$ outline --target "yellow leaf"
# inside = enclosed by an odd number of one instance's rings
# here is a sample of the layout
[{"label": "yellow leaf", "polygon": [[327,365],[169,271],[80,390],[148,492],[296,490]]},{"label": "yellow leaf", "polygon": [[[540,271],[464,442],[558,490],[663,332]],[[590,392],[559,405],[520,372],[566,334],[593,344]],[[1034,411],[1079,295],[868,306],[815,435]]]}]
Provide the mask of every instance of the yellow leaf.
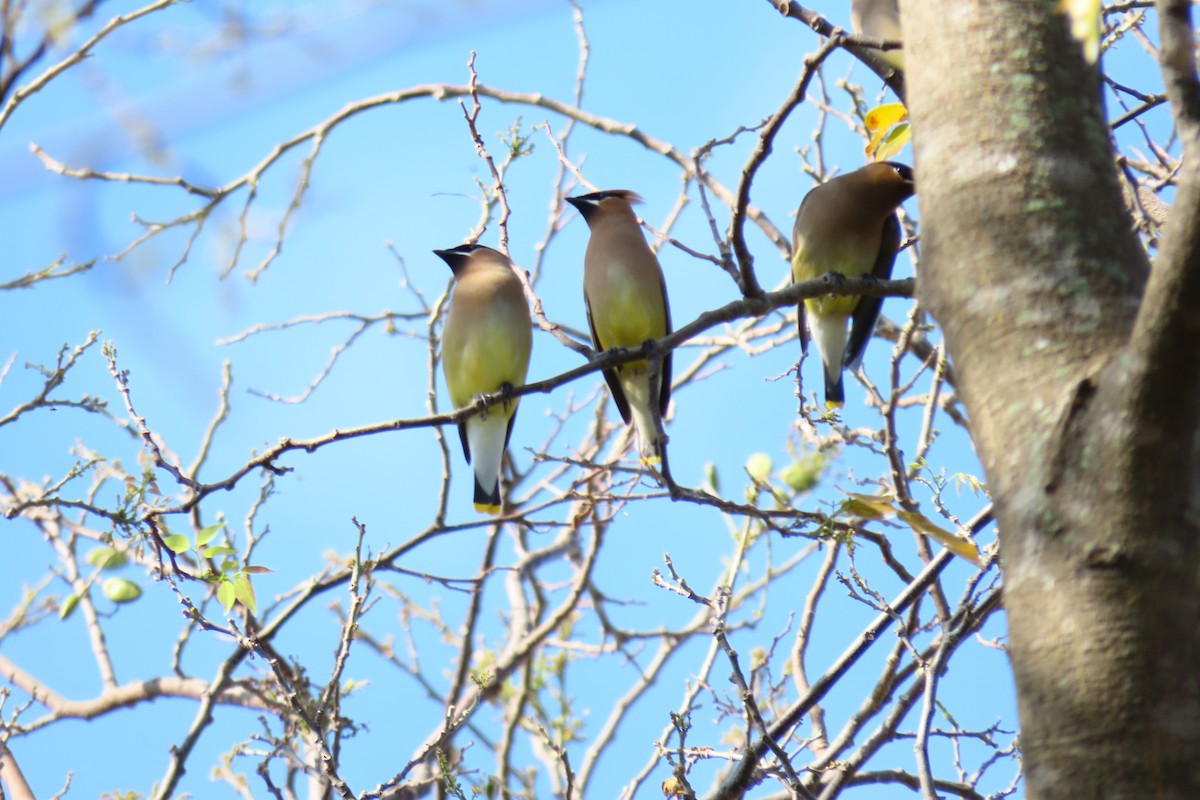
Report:
[{"label": "yellow leaf", "polygon": [[840,514],[864,520],[874,520],[883,519],[897,512],[892,504],[890,496],[879,496],[854,493],[847,493],[847,498],[842,504]]},{"label": "yellow leaf", "polygon": [[948,548],[955,554],[977,566],[981,567],[983,563],[981,557],[972,543],[952,532],[943,529],[918,512],[898,511],[897,516],[909,525],[916,533],[933,539]]},{"label": "yellow leaf", "polygon": [[865,117],[865,121],[868,132],[873,134],[880,131],[885,131],[902,121],[907,120],[907,110],[903,103],[893,103],[882,105],[868,112]]},{"label": "yellow leaf", "polygon": [[944,530],[919,512],[909,512],[896,508],[890,495],[870,495],[855,493],[846,493],[846,498],[839,510],[839,515],[864,520],[881,520],[894,515],[909,525],[915,533],[933,539],[949,549],[956,555],[979,567],[983,567],[983,560],[972,542],[950,531]]},{"label": "yellow leaf", "polygon": [[868,112],[865,117],[865,124],[871,139],[864,151],[868,158],[874,161],[882,161],[898,153],[911,138],[911,134],[906,107],[901,102],[882,105]]}]

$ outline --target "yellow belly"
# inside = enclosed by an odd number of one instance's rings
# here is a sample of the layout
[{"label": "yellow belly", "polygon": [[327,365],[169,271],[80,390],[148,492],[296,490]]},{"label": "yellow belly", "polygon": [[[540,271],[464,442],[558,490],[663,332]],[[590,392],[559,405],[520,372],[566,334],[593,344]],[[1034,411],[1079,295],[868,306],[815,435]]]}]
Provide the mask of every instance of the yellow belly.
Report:
[{"label": "yellow belly", "polygon": [[804,300],[806,308],[810,313],[825,315],[833,315],[847,317],[852,314],[860,301],[860,296],[837,296],[828,295]]},{"label": "yellow belly", "polygon": [[601,306],[593,305],[593,323],[602,349],[639,347],[647,341],[660,338],[666,334],[666,323],[661,297],[644,294],[631,287],[614,293]]},{"label": "yellow belly", "polygon": [[[479,394],[495,392],[507,383],[517,387],[525,382],[529,359],[529,328],[520,329],[501,313],[485,319],[467,336],[461,330],[448,329],[443,340],[444,373],[452,403],[457,409],[467,405]],[[502,409],[508,413],[516,406],[514,401]],[[514,327],[520,332],[514,336]]]}]

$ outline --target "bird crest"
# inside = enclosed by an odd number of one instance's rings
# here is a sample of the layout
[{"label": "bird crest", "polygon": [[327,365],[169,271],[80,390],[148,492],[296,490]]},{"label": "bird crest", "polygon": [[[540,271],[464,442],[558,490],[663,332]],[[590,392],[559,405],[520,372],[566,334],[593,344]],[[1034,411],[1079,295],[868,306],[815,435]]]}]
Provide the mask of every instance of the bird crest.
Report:
[{"label": "bird crest", "polygon": [[476,243],[468,243],[445,250],[433,250],[433,252],[445,262],[456,276],[468,261],[472,255],[480,251],[494,251],[499,258],[504,256],[492,248]]},{"label": "bird crest", "polygon": [[642,197],[633,190],[622,189],[600,191],[575,197],[569,199],[571,200],[595,203],[599,203],[607,199],[618,198],[622,199],[631,204],[639,203],[643,202]]}]

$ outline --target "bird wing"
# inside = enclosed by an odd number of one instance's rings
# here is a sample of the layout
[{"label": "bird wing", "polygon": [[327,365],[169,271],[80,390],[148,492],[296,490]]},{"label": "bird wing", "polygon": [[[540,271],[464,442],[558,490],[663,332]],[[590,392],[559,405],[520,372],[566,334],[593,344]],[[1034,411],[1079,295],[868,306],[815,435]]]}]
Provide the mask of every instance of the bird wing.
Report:
[{"label": "bird wing", "polygon": [[[660,372],[661,386],[659,396],[659,406],[660,416],[665,416],[669,405],[672,382],[672,362],[673,350],[668,350],[661,363]],[[665,329],[664,336],[670,334],[673,330],[665,280],[660,267],[659,274],[659,279],[663,303]]]},{"label": "bird wing", "polygon": [[505,448],[508,447],[511,437],[518,408],[518,404],[514,402],[512,405],[512,413],[508,421],[504,441]]},{"label": "bird wing", "polygon": [[[797,306],[797,320],[798,336],[800,341],[802,354],[801,359],[806,355],[809,338],[806,322],[805,301],[801,300]],[[802,372],[798,361],[796,368],[797,387],[800,395],[803,398]],[[795,282],[793,277],[792,286]]]},{"label": "bird wing", "polygon": [[462,446],[465,459],[468,464],[471,462],[471,457],[467,431],[467,420],[465,419],[458,422],[458,429]]},{"label": "bird wing", "polygon": [[[801,243],[799,234],[805,208],[816,189],[806,194],[797,210],[796,219],[794,223],[792,237],[792,252],[789,261],[789,273],[791,277],[791,286],[797,282],[795,261],[801,248]],[[806,325],[805,300],[800,300],[797,306],[797,316],[798,334],[802,349],[802,354],[806,354],[809,340],[809,332]],[[819,276],[813,274],[814,278]]]},{"label": "bird wing", "polygon": [[[631,419],[631,413],[628,401],[622,388],[615,369],[606,369],[602,371],[611,393],[624,422],[628,424]],[[605,349],[601,342],[595,325],[590,301],[585,293],[585,304],[590,333],[595,349],[602,353]],[[668,360],[664,359],[663,366],[664,372],[667,368]]]},{"label": "bird wing", "polygon": [[[873,334],[883,301],[882,297],[861,296],[853,313],[851,331],[843,359],[843,363],[847,368],[854,369],[860,364],[867,343]],[[898,218],[894,213],[885,219],[879,252],[871,273],[875,277],[881,280],[890,279],[901,238],[901,230]]]}]

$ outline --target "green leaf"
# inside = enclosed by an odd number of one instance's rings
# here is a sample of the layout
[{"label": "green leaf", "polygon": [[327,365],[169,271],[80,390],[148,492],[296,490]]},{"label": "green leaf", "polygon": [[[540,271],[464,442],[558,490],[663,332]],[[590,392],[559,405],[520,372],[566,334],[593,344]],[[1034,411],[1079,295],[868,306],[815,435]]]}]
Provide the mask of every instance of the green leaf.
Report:
[{"label": "green leaf", "polygon": [[104,581],[102,588],[104,595],[110,600],[119,604],[131,602],[139,598],[142,593],[140,586],[132,581],[122,578],[113,577]]},{"label": "green leaf", "polygon": [[820,454],[811,454],[798,459],[781,471],[780,478],[789,488],[798,493],[805,492],[813,488],[819,480],[824,470],[825,460]]},{"label": "green leaf", "polygon": [[79,594],[72,594],[64,600],[59,611],[60,620],[66,620],[75,610],[81,598]]},{"label": "green leaf", "polygon": [[224,523],[218,523],[204,528],[197,534],[196,543],[197,550],[202,547],[214,539],[224,526]]},{"label": "green leaf", "polygon": [[247,575],[242,574],[237,576],[234,580],[235,598],[252,613],[256,613],[256,599],[250,579]]},{"label": "green leaf", "polygon": [[876,160],[888,160],[899,154],[912,138],[910,124],[906,122],[898,125],[889,131],[878,145],[874,155]]},{"label": "green leaf", "polygon": [[224,555],[237,555],[237,548],[221,545],[214,545],[204,549],[200,554],[205,558],[213,558]]},{"label": "green leaf", "polygon": [[748,474],[757,481],[766,481],[770,474],[773,466],[770,456],[764,453],[755,453],[750,456],[747,461],[745,467]]},{"label": "green leaf", "polygon": [[173,552],[177,554],[181,554],[187,552],[190,548],[190,544],[186,536],[182,534],[171,534],[163,539],[164,544]]},{"label": "green leaf", "polygon": [[235,589],[233,583],[227,579],[223,579],[217,589],[217,599],[222,605],[225,613],[228,614],[236,601]]},{"label": "green leaf", "polygon": [[115,569],[124,566],[128,563],[128,558],[122,553],[110,547],[100,547],[89,552],[86,556],[86,562],[100,569]]}]

